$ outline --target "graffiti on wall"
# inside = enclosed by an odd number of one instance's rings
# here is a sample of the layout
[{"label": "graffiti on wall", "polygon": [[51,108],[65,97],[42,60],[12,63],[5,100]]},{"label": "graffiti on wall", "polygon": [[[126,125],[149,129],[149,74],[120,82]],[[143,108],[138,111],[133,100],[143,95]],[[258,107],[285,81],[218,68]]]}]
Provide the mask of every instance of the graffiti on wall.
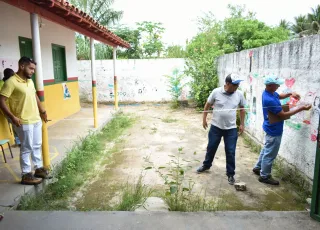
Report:
[{"label": "graffiti on wall", "polygon": [[[176,68],[183,71],[184,65],[184,59],[169,59],[167,60],[128,60],[118,61],[117,66],[117,80],[118,84],[117,91],[119,101],[169,101],[171,98],[169,91],[167,79],[164,75],[170,75]],[[103,61],[97,62],[96,70],[97,80],[97,90],[99,102],[110,102],[114,100],[114,83],[112,61],[105,60]],[[91,93],[91,87],[89,83],[91,76],[91,69],[89,61],[81,61],[79,64],[79,78],[80,94],[82,99],[92,100]],[[190,97],[190,91],[188,87],[182,89],[181,98],[183,99]]]}]

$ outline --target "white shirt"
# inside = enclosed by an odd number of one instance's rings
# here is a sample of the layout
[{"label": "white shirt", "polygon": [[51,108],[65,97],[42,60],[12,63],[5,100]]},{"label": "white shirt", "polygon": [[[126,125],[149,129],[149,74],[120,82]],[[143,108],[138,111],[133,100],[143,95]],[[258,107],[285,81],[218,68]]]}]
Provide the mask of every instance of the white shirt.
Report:
[{"label": "white shirt", "polygon": [[245,106],[246,102],[242,92],[238,90],[231,94],[226,92],[224,89],[224,86],[214,89],[208,98],[207,102],[213,105],[213,111],[212,120],[211,124],[221,129],[232,129],[237,127],[236,122],[236,109],[240,106]]}]

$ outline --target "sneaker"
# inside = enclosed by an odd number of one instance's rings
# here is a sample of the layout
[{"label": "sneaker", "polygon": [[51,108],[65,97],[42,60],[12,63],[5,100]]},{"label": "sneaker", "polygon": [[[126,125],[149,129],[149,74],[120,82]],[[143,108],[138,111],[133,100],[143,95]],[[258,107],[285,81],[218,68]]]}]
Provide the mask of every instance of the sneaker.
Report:
[{"label": "sneaker", "polygon": [[260,170],[262,169],[258,168],[253,168],[252,170],[254,174],[255,172],[255,174],[260,176]]},{"label": "sneaker", "polygon": [[36,178],[31,174],[33,173],[26,173],[28,174],[24,174],[22,177],[21,184],[28,185],[36,185],[41,183],[42,181],[42,179]]},{"label": "sneaker", "polygon": [[197,173],[201,173],[205,171],[209,170],[209,167],[203,165],[197,169]]},{"label": "sneaker", "polygon": [[260,176],[258,180],[259,180],[259,182],[268,184],[273,185],[279,185],[279,181],[278,181],[274,179],[270,176],[269,176],[266,178],[264,178]]},{"label": "sneaker", "polygon": [[49,175],[49,171],[45,169],[42,167],[37,169],[36,168],[34,175],[34,177],[45,179],[51,179],[52,177],[53,176]]},{"label": "sneaker", "polygon": [[228,181],[230,185],[234,185],[235,181],[234,176],[228,176]]}]

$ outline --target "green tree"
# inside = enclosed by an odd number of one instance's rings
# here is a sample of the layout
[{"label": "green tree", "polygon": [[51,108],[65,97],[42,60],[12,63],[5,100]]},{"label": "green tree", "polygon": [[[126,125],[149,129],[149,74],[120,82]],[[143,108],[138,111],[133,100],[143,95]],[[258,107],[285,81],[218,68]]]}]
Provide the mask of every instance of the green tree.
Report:
[{"label": "green tree", "polygon": [[288,20],[282,19],[281,18],[279,25],[279,27],[282,27],[283,29],[290,30],[291,26],[290,22],[286,21]]},{"label": "green tree", "polygon": [[144,40],[142,44],[143,49],[143,53],[148,57],[152,57],[155,53],[159,58],[162,51],[163,51],[164,45],[162,41],[161,42],[162,35],[165,30],[162,26],[162,23],[157,22],[143,21],[145,22],[137,23],[138,27],[138,30],[144,35],[143,40]]},{"label": "green tree", "polygon": [[178,45],[171,45],[173,46],[168,46],[166,50],[166,58],[184,58],[185,56],[185,51],[182,46]]},{"label": "green tree", "polygon": [[[112,5],[114,2],[114,0],[70,0],[71,4],[72,4],[80,9],[85,12],[93,18],[100,24],[106,26],[110,26],[114,24],[119,21],[122,17],[123,13],[122,11],[117,11],[112,9]],[[90,60],[90,43],[89,38],[80,34],[76,34],[77,58],[81,60]],[[112,58],[112,51],[110,47],[106,45],[101,43],[95,44],[96,54],[96,59],[108,59]]]},{"label": "green tree", "polygon": [[140,59],[142,56],[142,49],[140,44],[141,34],[139,30],[137,29],[132,29],[126,26],[120,26],[112,30],[118,36],[129,43],[131,47],[128,49],[123,49],[118,50],[117,54],[119,58],[126,59]]},{"label": "green tree", "polygon": [[[83,35],[79,34],[77,34],[76,37],[77,60],[90,60],[90,40],[86,39]],[[112,47],[106,45],[101,43],[96,43],[95,46],[95,58],[98,60],[112,59],[113,54]]]},{"label": "green tree", "polygon": [[308,30],[309,26],[307,25],[309,24],[306,16],[302,15],[300,15],[294,18],[294,22],[291,28],[294,33],[300,35],[298,36],[302,36],[304,32]]},{"label": "green tree", "polygon": [[309,33],[311,34],[315,34],[320,33],[320,5],[318,5],[314,8],[311,8],[312,13],[309,13],[307,17],[308,18],[309,26]]},{"label": "green tree", "polygon": [[114,0],[72,0],[69,2],[88,14],[102,25],[106,26],[110,26],[114,24],[119,21],[122,17],[123,16],[123,12],[112,9],[112,6],[114,2]]},{"label": "green tree", "polygon": [[218,86],[218,82],[217,71],[215,62],[217,57],[225,53],[238,52],[242,50],[262,46],[281,41],[288,40],[290,31],[281,27],[270,27],[255,18],[255,14],[251,12],[247,12],[244,6],[235,6],[229,5],[230,16],[222,21],[217,21],[211,13],[207,14],[202,18],[198,19],[200,33],[190,41],[187,47],[186,72],[187,75],[193,78],[193,81],[191,85],[192,94],[197,104],[201,108],[204,104],[211,91]]}]

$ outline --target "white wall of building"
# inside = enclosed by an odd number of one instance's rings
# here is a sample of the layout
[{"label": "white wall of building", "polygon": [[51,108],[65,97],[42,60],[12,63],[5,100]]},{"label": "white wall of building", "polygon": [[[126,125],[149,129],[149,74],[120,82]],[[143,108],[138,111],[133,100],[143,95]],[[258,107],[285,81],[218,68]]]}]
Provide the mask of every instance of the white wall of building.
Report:
[{"label": "white wall of building", "polygon": [[[232,72],[236,72],[244,76],[245,80],[241,85],[241,89],[245,92],[249,108],[247,113],[246,126],[247,131],[255,137],[262,143],[264,133],[262,128],[263,118],[261,97],[265,87],[263,83],[263,77],[269,74],[273,74],[285,79],[285,83],[278,90],[279,93],[290,92],[298,92],[301,96],[301,102],[312,104],[312,110],[301,112],[285,122],[281,146],[279,154],[305,174],[312,179],[314,171],[316,148],[316,138],[320,112],[320,35],[316,35],[309,37],[267,46],[259,48],[221,56],[218,60],[218,73],[221,86],[226,75]],[[252,55],[252,66],[250,72],[250,55]],[[287,100],[281,102],[285,104]]]},{"label": "white wall of building", "polygon": [[[184,70],[185,63],[184,59],[139,59],[135,60],[132,59],[128,60],[116,60],[116,72],[118,80],[118,89],[119,101],[133,102],[164,101],[170,101],[172,98],[168,90],[170,89],[168,79],[165,75],[173,75],[173,71],[177,70],[181,72]],[[112,102],[114,99],[114,85],[113,60],[96,60],[97,87],[98,101],[101,102]],[[91,70],[90,61],[78,61],[79,77],[80,93],[81,97],[91,101],[92,97]],[[190,96],[190,88],[187,86],[182,89],[182,94],[180,99],[185,100]],[[187,77],[184,81],[190,81]]]},{"label": "white wall of building", "polygon": [[[11,66],[15,71],[17,67],[17,62],[20,58],[19,41],[19,36],[29,38],[31,39],[31,35],[30,14],[27,12],[0,1],[0,3],[0,57],[1,63],[0,67],[1,73],[0,78],[2,78],[3,68],[7,68]],[[74,31],[71,30],[52,22],[39,17],[39,20],[42,21],[42,25],[40,29],[41,49],[43,69],[43,74],[44,80],[54,79],[53,68],[53,62],[51,46],[52,43],[63,46],[65,46],[66,54],[67,76],[69,78],[78,76],[76,54],[75,35]]]}]

